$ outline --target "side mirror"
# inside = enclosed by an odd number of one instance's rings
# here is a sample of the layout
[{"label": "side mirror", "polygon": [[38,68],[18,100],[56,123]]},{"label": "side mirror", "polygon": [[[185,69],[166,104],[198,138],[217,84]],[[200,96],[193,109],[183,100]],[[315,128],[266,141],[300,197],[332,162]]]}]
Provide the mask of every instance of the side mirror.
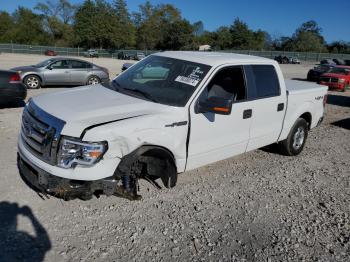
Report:
[{"label": "side mirror", "polygon": [[48,70],[52,70],[52,67],[50,66],[47,67]]},{"label": "side mirror", "polygon": [[196,105],[195,109],[195,113],[203,113],[210,112],[223,115],[230,115],[232,108],[233,99],[222,98],[220,97],[211,97],[205,100],[199,100],[199,101]]}]

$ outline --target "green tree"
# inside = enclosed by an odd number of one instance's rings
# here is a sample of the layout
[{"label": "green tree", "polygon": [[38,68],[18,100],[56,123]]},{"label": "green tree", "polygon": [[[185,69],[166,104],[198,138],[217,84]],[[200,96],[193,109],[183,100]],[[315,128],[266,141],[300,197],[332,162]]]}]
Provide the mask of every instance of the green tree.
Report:
[{"label": "green tree", "polygon": [[21,44],[33,44],[31,45],[40,44],[48,44],[50,41],[50,37],[44,29],[43,22],[43,17],[34,13],[29,9],[23,7],[19,7],[13,14],[13,18],[15,26],[13,27],[12,38],[13,42]]},{"label": "green tree", "polygon": [[322,30],[317,24],[315,21],[311,20],[304,23],[298,28],[297,28],[295,33],[293,36],[293,50],[303,52],[321,52],[326,50],[325,45],[325,41],[322,35],[321,34]]},{"label": "green tree", "polygon": [[0,42],[7,43],[11,42],[12,38],[12,32],[14,27],[14,23],[11,16],[6,12],[0,12]]},{"label": "green tree", "polygon": [[225,26],[222,26],[217,29],[214,34],[214,43],[211,45],[213,45],[215,49],[220,49],[222,50],[227,49],[231,49],[232,47],[232,35],[229,28]]},{"label": "green tree", "polygon": [[115,46],[116,26],[116,15],[114,14],[114,10],[110,4],[103,0],[98,0],[94,1],[90,0],[86,0],[82,5],[78,7],[75,17],[75,21],[73,27],[76,40],[76,45],[88,47],[110,48]]},{"label": "green tree", "polygon": [[166,31],[166,34],[162,43],[161,44],[162,49],[175,50],[188,49],[192,49],[193,37],[193,29],[191,24],[186,20],[180,20],[176,21],[173,21],[175,22],[169,24]]},{"label": "green tree", "polygon": [[74,19],[74,13],[76,7],[66,0],[51,1],[47,0],[46,2],[39,2],[34,8],[41,13],[44,18],[44,26],[45,30],[49,33],[55,45],[64,46],[71,46],[74,42],[74,38],[73,29],[71,23]]},{"label": "green tree", "polygon": [[248,25],[242,21],[238,18],[236,18],[234,22],[231,26],[230,28],[230,32],[232,37],[232,48],[239,49],[243,49],[260,50],[264,48],[265,40],[265,35],[263,31],[259,30],[255,32],[253,30],[249,29]]},{"label": "green tree", "polygon": [[115,18],[115,30],[113,40],[114,38],[114,45],[118,48],[129,48],[134,47],[136,42],[135,35],[135,27],[130,17],[125,0],[115,0],[113,5]]}]

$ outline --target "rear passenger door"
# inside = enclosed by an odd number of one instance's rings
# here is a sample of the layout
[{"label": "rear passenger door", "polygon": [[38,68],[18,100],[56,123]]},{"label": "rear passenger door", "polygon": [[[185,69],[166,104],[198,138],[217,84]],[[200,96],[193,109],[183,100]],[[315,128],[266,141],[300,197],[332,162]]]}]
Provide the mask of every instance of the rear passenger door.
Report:
[{"label": "rear passenger door", "polygon": [[248,65],[244,67],[247,81],[248,89],[250,91],[250,95],[252,114],[252,119],[250,131],[250,137],[247,148],[247,151],[262,147],[276,142],[277,141],[281,131],[286,108],[286,94],[281,92],[281,85],[284,83],[280,83],[277,73],[273,65]]},{"label": "rear passenger door", "polygon": [[69,62],[71,66],[71,83],[74,84],[86,84],[89,72],[92,70],[92,65],[89,63],[83,61],[75,60],[69,60]]}]

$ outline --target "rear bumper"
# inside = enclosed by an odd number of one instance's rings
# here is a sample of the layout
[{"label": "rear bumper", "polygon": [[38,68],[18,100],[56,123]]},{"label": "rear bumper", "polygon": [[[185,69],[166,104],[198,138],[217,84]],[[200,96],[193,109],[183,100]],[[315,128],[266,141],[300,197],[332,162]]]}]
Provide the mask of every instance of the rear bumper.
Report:
[{"label": "rear bumper", "polygon": [[14,100],[23,100],[25,99],[27,95],[27,91],[24,85],[20,83],[16,84],[8,84],[11,86],[7,87],[0,87],[0,101],[2,102],[6,102]]}]

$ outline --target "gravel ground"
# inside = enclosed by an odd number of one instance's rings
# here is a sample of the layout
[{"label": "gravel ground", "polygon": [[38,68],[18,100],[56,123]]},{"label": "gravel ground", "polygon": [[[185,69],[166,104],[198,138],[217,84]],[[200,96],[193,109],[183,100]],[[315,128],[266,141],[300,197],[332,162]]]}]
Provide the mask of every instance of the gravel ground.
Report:
[{"label": "gravel ground", "polygon": [[[103,196],[85,202],[80,200],[66,202],[53,198],[43,201],[21,181],[16,165],[16,145],[20,124],[21,107],[0,109],[0,175],[0,261],[129,261],[350,261],[350,90],[344,93],[330,92],[325,121],[321,126],[310,132],[306,146],[302,154],[296,157],[286,157],[275,153],[273,149],[258,150],[194,170],[180,175],[177,186],[172,189],[157,190],[146,182],[141,182],[142,201],[131,202],[120,198]],[[304,78],[310,65],[283,65],[284,75],[289,78]],[[55,87],[39,90],[29,90],[29,96],[60,90]],[[0,57],[0,68],[10,68],[12,61],[6,61],[3,53]],[[119,60],[106,59],[104,66],[118,64]],[[5,55],[12,58],[16,55]],[[39,61],[43,58],[34,57]]]}]

